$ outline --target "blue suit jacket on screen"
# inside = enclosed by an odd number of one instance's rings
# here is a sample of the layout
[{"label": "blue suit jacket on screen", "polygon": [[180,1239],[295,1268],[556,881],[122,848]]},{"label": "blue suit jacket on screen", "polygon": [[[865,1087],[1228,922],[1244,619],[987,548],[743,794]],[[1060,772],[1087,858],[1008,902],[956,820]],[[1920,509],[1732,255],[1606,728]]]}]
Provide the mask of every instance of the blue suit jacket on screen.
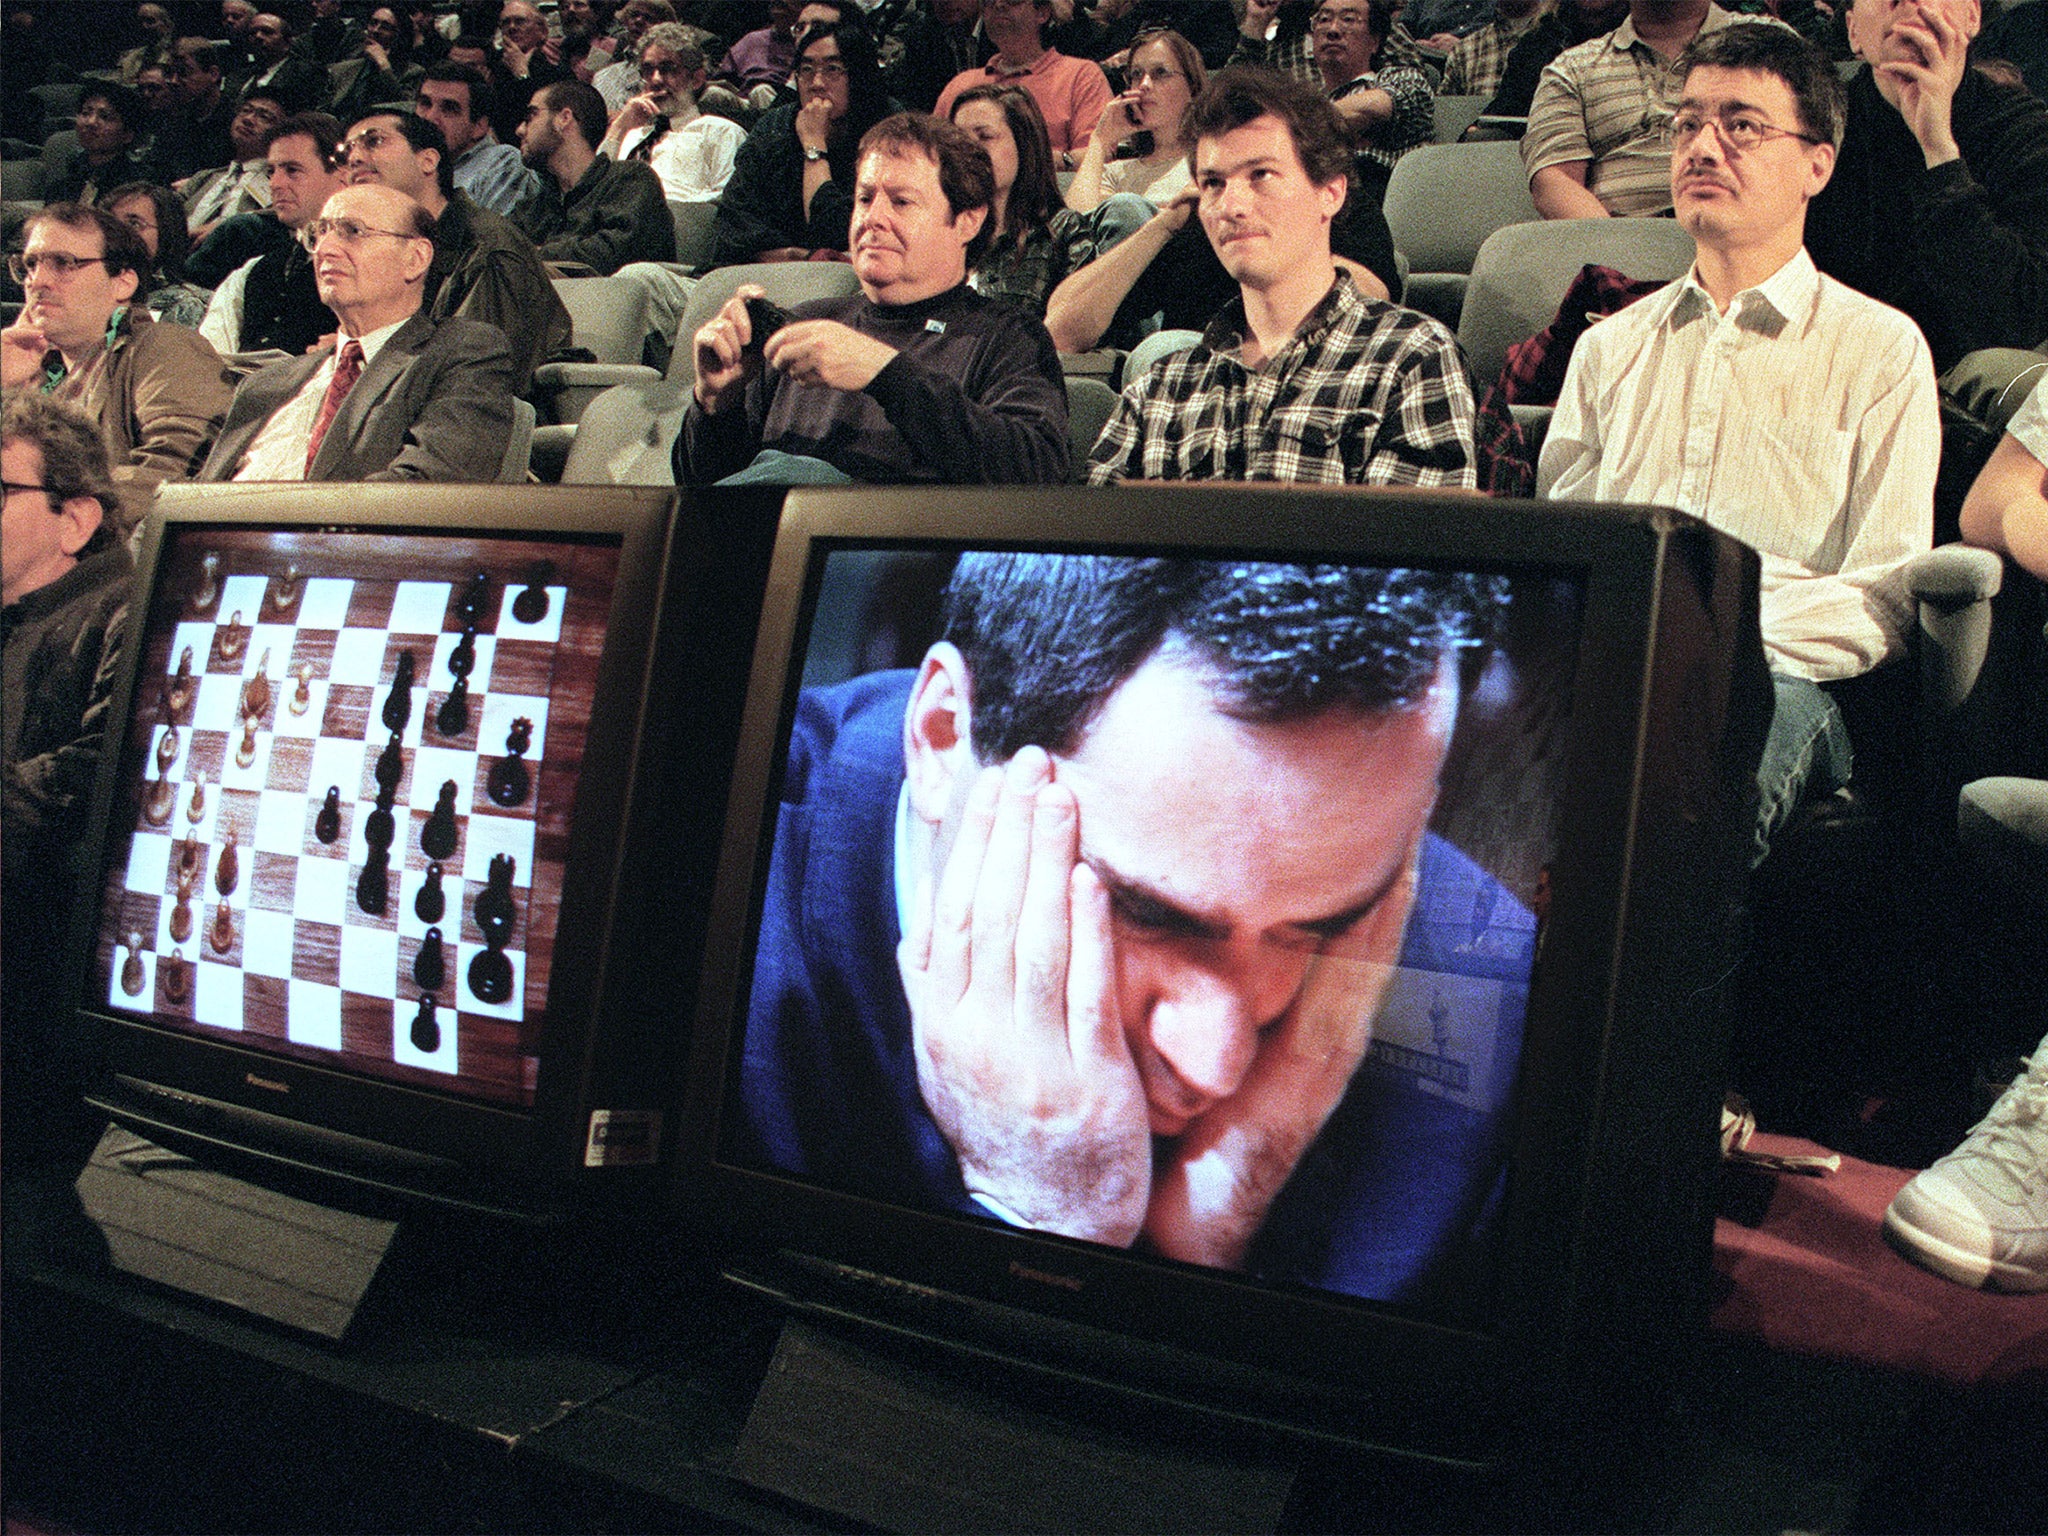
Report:
[{"label": "blue suit jacket on screen", "polygon": [[[848,1191],[908,1206],[989,1219],[967,1194],[954,1156],[919,1094],[908,1005],[897,970],[898,925],[893,867],[896,809],[904,776],[901,725],[915,673],[895,670],[802,694],[793,726],[749,1001],[742,1088],[747,1117],[741,1156]],[[1535,924],[1513,896],[1451,845],[1431,835],[1424,845],[1416,901],[1400,960],[1405,973],[1381,1013],[1372,1050],[1338,1109],[1277,1200],[1249,1258],[1255,1273],[1378,1299],[1413,1299],[1447,1282],[1468,1261],[1502,1177],[1507,1092],[1519,1050]],[[1398,1041],[1479,1039],[1498,1089],[1465,1083],[1445,1058]]]}]

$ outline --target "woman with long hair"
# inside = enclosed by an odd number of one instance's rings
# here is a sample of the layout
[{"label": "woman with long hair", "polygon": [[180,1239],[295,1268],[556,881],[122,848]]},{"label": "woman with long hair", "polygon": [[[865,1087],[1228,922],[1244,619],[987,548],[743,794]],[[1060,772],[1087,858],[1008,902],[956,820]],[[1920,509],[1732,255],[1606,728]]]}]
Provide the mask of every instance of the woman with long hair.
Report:
[{"label": "woman with long hair", "polygon": [[154,267],[154,282],[140,302],[158,321],[196,328],[206,312],[211,291],[185,280],[184,263],[191,246],[183,201],[169,188],[148,182],[129,182],[110,191],[101,202],[107,212],[134,231],[150,253]]},{"label": "woman with long hair", "polygon": [[[1167,29],[1143,36],[1131,50],[1127,89],[1106,105],[1066,194],[1066,206],[1083,212],[1096,208],[1107,197],[1120,193],[1140,195],[1157,207],[1165,205],[1191,182],[1180,124],[1190,102],[1206,83],[1206,72],[1199,51],[1179,33]],[[1110,160],[1111,147],[1125,140],[1135,141],[1136,155]]]}]

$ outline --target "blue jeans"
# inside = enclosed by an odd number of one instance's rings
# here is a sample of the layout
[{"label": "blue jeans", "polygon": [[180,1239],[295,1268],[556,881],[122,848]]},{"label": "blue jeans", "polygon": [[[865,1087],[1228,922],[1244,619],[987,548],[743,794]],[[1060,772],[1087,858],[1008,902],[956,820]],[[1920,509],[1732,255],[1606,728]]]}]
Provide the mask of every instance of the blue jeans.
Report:
[{"label": "blue jeans", "polygon": [[717,486],[782,485],[845,485],[855,483],[853,478],[825,460],[772,449],[762,449],[747,467],[716,482]]},{"label": "blue jeans", "polygon": [[1849,784],[1852,756],[1846,725],[1836,702],[1816,683],[1773,672],[1774,712],[1757,775],[1760,798],[1751,868],[1761,863],[1769,849],[1770,841],[1805,800],[1826,795]]}]

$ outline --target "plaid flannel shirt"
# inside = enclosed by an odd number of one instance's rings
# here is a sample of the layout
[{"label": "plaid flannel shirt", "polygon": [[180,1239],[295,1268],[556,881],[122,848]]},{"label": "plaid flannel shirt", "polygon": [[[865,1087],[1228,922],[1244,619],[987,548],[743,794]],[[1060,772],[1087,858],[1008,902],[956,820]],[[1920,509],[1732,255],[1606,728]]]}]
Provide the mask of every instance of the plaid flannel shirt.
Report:
[{"label": "plaid flannel shirt", "polygon": [[1452,334],[1433,318],[1364,297],[1342,270],[1328,294],[1305,319],[1290,343],[1260,369],[1248,370],[1239,358],[1246,322],[1241,298],[1232,300],[1209,326],[1200,345],[1164,359],[1127,388],[1093,451],[1089,482],[1100,485],[1131,479],[1224,479],[1311,483],[1475,487],[1480,484],[1476,443],[1476,402],[1464,359]]},{"label": "plaid flannel shirt", "polygon": [[1508,56],[1515,44],[1531,30],[1538,18],[1535,12],[1528,17],[1512,22],[1497,17],[1463,38],[1447,57],[1443,71],[1440,93],[1447,96],[1465,94],[1491,96],[1497,89],[1504,73]]}]

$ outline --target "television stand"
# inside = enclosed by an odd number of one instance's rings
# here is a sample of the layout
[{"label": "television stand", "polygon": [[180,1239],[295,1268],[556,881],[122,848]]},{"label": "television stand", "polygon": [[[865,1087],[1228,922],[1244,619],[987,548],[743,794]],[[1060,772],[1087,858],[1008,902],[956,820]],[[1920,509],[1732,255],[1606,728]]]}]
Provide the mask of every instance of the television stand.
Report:
[{"label": "television stand", "polygon": [[351,1324],[396,1234],[398,1221],[324,1206],[216,1171],[117,1126],[107,1128],[76,1184],[85,1212],[104,1234],[113,1265],[133,1275],[336,1341]]}]

